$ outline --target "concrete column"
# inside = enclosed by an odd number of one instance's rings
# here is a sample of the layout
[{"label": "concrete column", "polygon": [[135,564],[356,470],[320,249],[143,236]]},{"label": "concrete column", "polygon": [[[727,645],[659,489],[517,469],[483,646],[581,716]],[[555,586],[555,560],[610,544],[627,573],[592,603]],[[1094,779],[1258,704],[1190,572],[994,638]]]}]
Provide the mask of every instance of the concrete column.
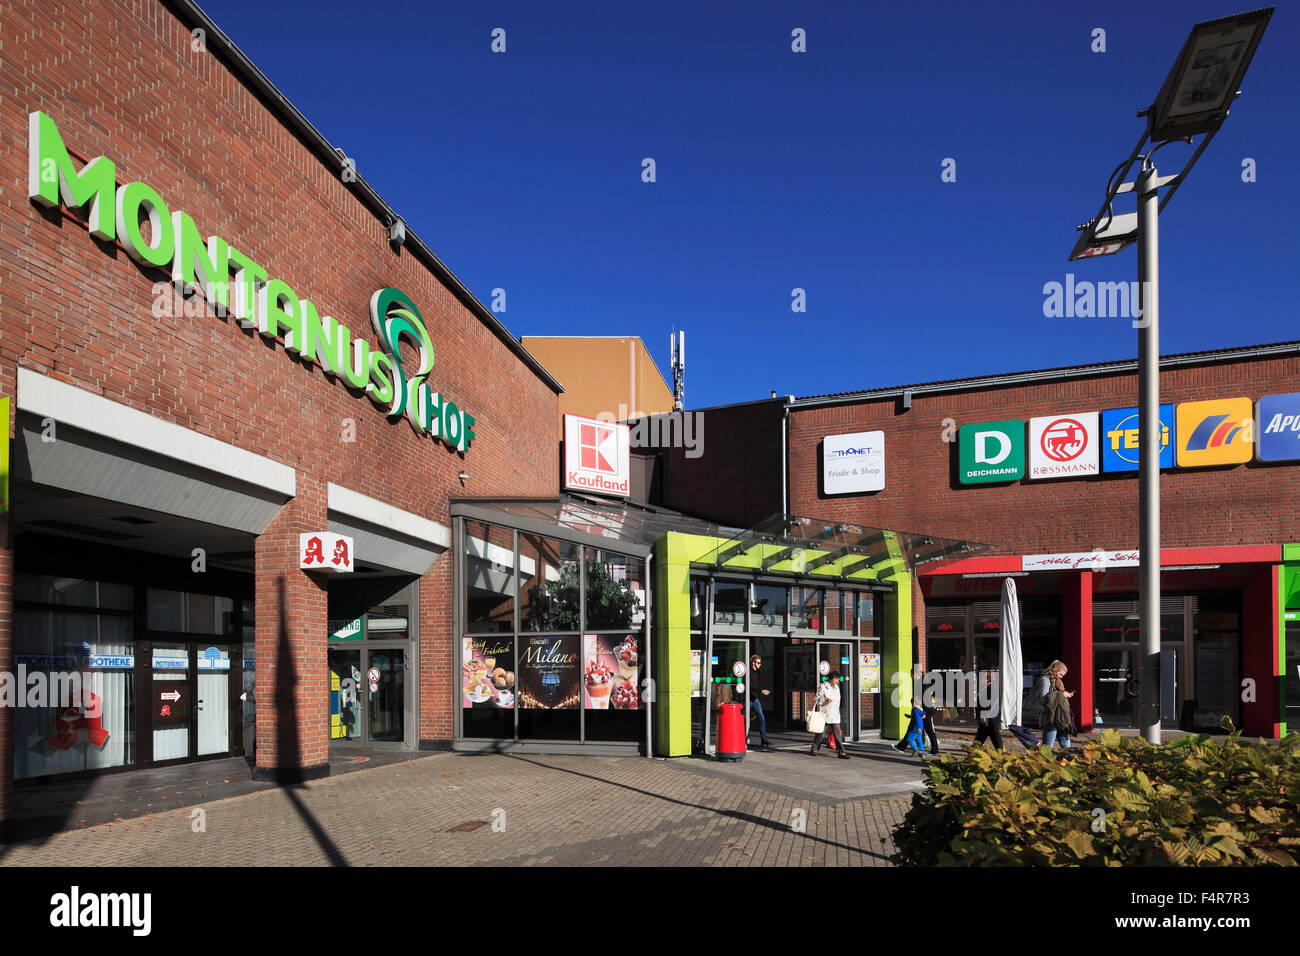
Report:
[{"label": "concrete column", "polygon": [[326,485],[298,472],[297,496],[284,506],[255,544],[256,592],[256,777],[286,783],[328,776],[328,742],[327,592],[322,572],[308,572],[298,569],[299,534],[326,530]]}]

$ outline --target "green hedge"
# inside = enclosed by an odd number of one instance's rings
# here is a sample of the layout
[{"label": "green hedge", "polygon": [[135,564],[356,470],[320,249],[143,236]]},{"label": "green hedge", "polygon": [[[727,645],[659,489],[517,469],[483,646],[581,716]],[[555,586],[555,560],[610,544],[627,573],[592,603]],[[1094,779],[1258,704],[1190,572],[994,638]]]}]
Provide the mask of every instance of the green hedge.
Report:
[{"label": "green hedge", "polygon": [[931,761],[926,768],[926,789],[918,794],[894,837],[896,851],[890,860],[901,865],[1184,866],[1259,864],[1289,866],[1300,865],[1300,738],[1293,734],[1280,743],[1242,742],[1236,732],[1227,738],[1193,735],[1158,746],[1108,730],[1095,742],[1063,752],[1041,747],[1022,754],[975,747]]}]

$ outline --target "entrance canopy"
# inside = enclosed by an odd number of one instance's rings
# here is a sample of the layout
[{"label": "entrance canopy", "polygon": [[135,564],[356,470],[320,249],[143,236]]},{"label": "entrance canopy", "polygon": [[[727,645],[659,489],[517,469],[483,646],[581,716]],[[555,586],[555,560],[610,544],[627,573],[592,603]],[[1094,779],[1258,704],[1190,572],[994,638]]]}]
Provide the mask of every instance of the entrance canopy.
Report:
[{"label": "entrance canopy", "polygon": [[882,581],[932,562],[955,560],[990,549],[992,545],[778,513],[749,529],[731,528],[654,506],[566,493],[554,499],[465,499],[453,501],[452,513],[544,534],[563,529],[568,537],[599,547],[615,546],[628,554],[649,555],[657,539],[667,533],[694,536],[699,543],[689,562],[714,568],[791,574],[804,576]]},{"label": "entrance canopy", "polygon": [[992,546],[969,541],[862,526],[793,515],[774,515],[752,528],[734,533],[726,540],[704,551],[694,562],[711,566],[868,580],[883,580],[932,562],[968,557]]}]

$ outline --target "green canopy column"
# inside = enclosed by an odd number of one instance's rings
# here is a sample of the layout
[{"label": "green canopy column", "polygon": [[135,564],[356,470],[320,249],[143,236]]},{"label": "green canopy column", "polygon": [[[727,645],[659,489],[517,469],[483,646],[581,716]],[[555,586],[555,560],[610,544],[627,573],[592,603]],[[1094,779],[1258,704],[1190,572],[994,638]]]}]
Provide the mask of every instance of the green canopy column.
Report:
[{"label": "green canopy column", "polygon": [[888,683],[882,690],[882,708],[881,736],[887,739],[901,739],[906,732],[913,691],[911,675],[914,658],[912,634],[912,581],[910,572],[904,569],[888,579],[896,588],[884,597],[884,628],[881,636],[882,652],[882,669]]},{"label": "green canopy column", "polygon": [[658,538],[654,547],[654,672],[656,684],[654,727],[654,751],[658,756],[689,756],[691,751],[690,620],[690,570],[692,555],[697,557],[708,547],[697,536],[668,533]]}]

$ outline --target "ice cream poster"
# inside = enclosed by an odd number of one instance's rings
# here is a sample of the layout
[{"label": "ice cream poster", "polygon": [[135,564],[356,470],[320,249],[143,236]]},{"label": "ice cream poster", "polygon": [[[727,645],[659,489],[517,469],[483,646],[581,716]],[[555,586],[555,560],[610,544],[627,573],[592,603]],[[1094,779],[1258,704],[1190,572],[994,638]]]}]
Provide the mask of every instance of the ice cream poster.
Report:
[{"label": "ice cream poster", "polygon": [[486,635],[481,637],[466,637],[462,639],[462,705],[466,708],[481,708],[510,709],[514,707],[517,694],[513,638],[496,635]]},{"label": "ice cream poster", "polygon": [[591,710],[618,709],[635,710],[640,709],[641,645],[637,635],[585,635],[584,640],[583,671],[583,692],[584,708]]},{"label": "ice cream poster", "polygon": [[526,709],[579,709],[581,700],[580,681],[580,638],[576,636],[526,636],[521,639],[521,655],[519,663],[519,707]]}]

